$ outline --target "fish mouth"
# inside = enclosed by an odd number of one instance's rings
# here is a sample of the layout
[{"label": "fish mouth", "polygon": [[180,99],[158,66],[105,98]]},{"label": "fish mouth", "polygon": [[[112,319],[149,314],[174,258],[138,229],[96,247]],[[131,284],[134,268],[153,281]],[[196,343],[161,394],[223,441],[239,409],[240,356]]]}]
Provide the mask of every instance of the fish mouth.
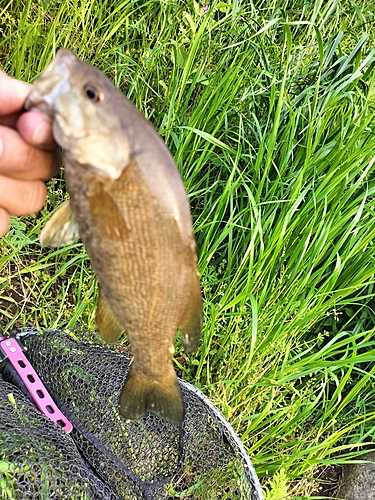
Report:
[{"label": "fish mouth", "polygon": [[77,59],[73,53],[66,49],[60,49],[51,63],[46,68],[35,82],[33,87],[24,104],[25,111],[38,111],[52,117],[55,111],[54,106],[57,97],[70,91],[69,76],[71,66]]}]

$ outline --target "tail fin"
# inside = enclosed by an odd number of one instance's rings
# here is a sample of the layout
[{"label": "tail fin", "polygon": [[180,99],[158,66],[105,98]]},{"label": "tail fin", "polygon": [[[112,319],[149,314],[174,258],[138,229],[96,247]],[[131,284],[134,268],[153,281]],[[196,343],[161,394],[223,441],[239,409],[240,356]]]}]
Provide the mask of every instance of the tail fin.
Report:
[{"label": "tail fin", "polygon": [[137,372],[132,373],[132,369],[122,389],[120,400],[120,414],[127,420],[139,419],[148,412],[153,413],[168,422],[179,425],[181,424],[184,418],[184,405],[181,393],[178,385],[176,376],[161,381],[157,381]]}]

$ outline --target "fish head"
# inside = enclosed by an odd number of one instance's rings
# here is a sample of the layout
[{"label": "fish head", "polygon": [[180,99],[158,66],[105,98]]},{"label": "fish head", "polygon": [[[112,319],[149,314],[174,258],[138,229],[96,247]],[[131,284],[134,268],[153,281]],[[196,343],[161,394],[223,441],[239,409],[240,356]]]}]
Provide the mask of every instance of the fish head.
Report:
[{"label": "fish head", "polygon": [[80,60],[70,51],[66,49],[60,49],[53,60],[35,82],[31,91],[25,102],[25,109],[42,112],[52,119],[54,136],[57,143],[64,148],[66,156],[74,160],[84,167],[100,175],[116,179],[120,176],[122,171],[129,161],[129,145],[124,128],[119,118],[116,103],[122,95],[103,73],[90,65]]}]

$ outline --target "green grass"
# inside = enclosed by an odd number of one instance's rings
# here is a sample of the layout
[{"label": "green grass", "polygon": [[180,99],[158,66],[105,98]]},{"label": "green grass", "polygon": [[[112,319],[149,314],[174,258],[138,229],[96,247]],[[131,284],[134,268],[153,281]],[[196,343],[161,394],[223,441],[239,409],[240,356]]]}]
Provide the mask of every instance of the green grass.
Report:
[{"label": "green grass", "polygon": [[[286,486],[292,499],[312,491],[317,467],[347,460],[374,446],[375,400],[374,380],[375,343],[374,308],[375,259],[374,90],[373,3],[362,1],[239,1],[209,3],[210,11],[205,15],[202,3],[159,0],[99,2],[56,1],[0,2],[0,66],[14,76],[31,82],[51,59],[56,48],[64,45],[102,69],[156,126],[174,156],[189,195],[196,234],[204,298],[204,324],[201,344],[193,355],[185,356],[179,340],[176,361],[182,376],[202,389],[226,416],[241,437],[271,499]],[[81,243],[52,252],[40,249],[37,235],[52,211],[66,196],[63,180],[52,180],[47,206],[36,216],[13,221],[9,234],[0,241],[0,309],[2,327],[31,323],[54,328],[94,327],[96,290],[94,277]]]}]

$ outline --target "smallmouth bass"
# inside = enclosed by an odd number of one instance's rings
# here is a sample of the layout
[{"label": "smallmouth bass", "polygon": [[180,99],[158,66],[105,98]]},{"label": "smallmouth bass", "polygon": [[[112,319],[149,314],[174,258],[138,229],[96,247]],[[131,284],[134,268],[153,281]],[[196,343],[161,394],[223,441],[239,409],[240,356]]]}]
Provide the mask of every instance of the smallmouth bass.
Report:
[{"label": "smallmouth bass", "polygon": [[70,244],[80,236],[86,248],[99,283],[99,297],[96,314],[96,322],[101,337],[108,343],[115,343],[125,329],[134,357],[120,397],[120,413],[126,419],[137,419],[150,412],[171,423],[181,424],[184,417],[184,406],[172,360],[176,330],[180,329],[185,350],[192,353],[199,339],[202,319],[202,303],[195,242],[189,205],[183,183],[170,153],[155,129],[101,71],[78,59],[70,50],[60,49],[54,59],[35,82],[25,104],[27,110],[41,111],[52,118],[54,139],[64,150],[64,169],[70,200],[55,213],[42,231],[40,238],[42,245],[55,247]]}]

